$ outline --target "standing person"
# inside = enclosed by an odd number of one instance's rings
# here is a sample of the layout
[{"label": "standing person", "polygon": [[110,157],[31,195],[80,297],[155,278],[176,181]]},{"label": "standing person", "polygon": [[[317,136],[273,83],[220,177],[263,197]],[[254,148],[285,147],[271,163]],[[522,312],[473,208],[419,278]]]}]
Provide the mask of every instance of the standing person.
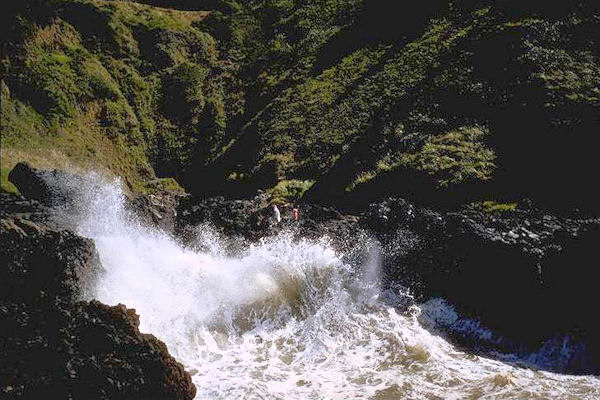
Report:
[{"label": "standing person", "polygon": [[281,222],[281,215],[279,210],[276,204],[273,204],[273,214],[272,218],[276,225],[277,224]]},{"label": "standing person", "polygon": [[298,220],[298,208],[295,206],[293,209],[293,213],[294,221],[297,222]]}]

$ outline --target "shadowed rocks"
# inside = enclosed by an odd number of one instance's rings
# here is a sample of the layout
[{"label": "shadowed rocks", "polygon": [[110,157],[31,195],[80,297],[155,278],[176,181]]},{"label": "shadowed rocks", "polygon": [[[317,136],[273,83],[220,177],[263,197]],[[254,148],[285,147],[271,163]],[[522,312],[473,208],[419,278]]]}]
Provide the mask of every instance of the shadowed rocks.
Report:
[{"label": "shadowed rocks", "polygon": [[595,302],[590,299],[600,276],[600,272],[595,266],[595,248],[600,240],[600,219],[581,216],[560,216],[545,213],[532,207],[505,213],[484,212],[472,206],[451,212],[443,212],[417,207],[402,199],[386,199],[370,206],[361,222],[381,241],[384,254],[384,272],[387,282],[399,282],[410,288],[417,298],[422,301],[437,297],[446,299],[463,313],[515,341],[534,348],[555,335],[570,335],[587,344],[586,359],[565,367],[571,372],[586,373],[600,370],[600,335],[595,319],[596,309]]},{"label": "shadowed rocks", "polygon": [[39,221],[47,209],[37,202],[2,192],[2,206],[0,211],[0,346],[2,353],[0,360],[0,397],[8,399],[35,399],[40,398],[77,399],[193,399],[195,388],[183,367],[170,356],[165,345],[153,336],[138,331],[139,320],[134,311],[122,305],[111,307],[95,301],[81,301],[91,296],[95,281],[102,271],[93,242],[68,231],[52,228]]}]

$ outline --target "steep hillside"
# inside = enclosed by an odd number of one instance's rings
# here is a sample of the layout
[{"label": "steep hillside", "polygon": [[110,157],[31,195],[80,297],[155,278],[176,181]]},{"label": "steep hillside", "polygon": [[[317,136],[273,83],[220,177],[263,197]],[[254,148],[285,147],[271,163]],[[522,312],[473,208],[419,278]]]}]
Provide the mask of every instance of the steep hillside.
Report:
[{"label": "steep hillside", "polygon": [[198,151],[208,156],[223,138],[225,123],[220,67],[213,37],[193,27],[194,23],[206,17],[207,12],[177,11],[118,1],[29,1],[11,13],[2,51],[2,163],[3,173],[18,161],[27,160],[35,165],[71,169],[104,169],[122,177],[133,190],[142,190],[143,183],[155,177],[155,172],[162,176],[171,176]]},{"label": "steep hillside", "polygon": [[593,186],[600,110],[600,13],[592,1],[541,2],[426,1],[404,6],[381,0],[237,0],[147,0],[136,2],[89,0],[28,1],[32,10],[16,10],[3,51],[3,170],[22,158],[37,163],[88,165],[96,163],[127,179],[133,189],[143,190],[143,182],[158,176],[175,178],[187,189],[200,195],[244,196],[265,188],[277,198],[293,201],[299,197],[358,208],[382,195],[399,195],[424,203],[450,205],[483,200],[516,201],[527,196],[554,208],[597,208],[599,198]]},{"label": "steep hillside", "polygon": [[[348,6],[331,21],[344,21],[327,35],[318,30],[322,25],[306,17],[309,6],[298,5],[275,25],[277,41],[295,57],[290,77],[273,61],[261,73],[277,90],[241,129],[239,138],[212,168],[206,169],[206,179],[214,179],[221,191],[223,178],[231,184],[225,189],[237,194],[263,187],[317,183],[307,192],[310,199],[349,205],[362,205],[388,193],[427,202],[447,204],[482,199],[516,199],[529,196],[557,207],[591,206],[598,202],[587,182],[593,179],[599,110],[598,13],[586,4],[557,9],[539,6],[520,10],[513,4],[486,6],[455,4],[448,7],[426,1],[421,12],[410,7],[395,14],[388,3],[374,1],[347,17]],[[303,39],[314,36],[323,40],[311,40],[312,48],[303,53]],[[557,187],[567,188],[565,195],[555,193]],[[308,19],[294,25],[300,15]]]}]

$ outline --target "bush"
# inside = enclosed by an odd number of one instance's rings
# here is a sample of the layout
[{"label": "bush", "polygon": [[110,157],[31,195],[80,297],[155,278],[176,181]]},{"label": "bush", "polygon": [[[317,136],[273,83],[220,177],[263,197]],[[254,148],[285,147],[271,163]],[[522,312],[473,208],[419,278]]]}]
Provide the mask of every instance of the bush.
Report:
[{"label": "bush", "polygon": [[490,213],[500,213],[511,212],[517,209],[517,202],[505,203],[493,201],[484,201],[479,204],[483,211]]},{"label": "bush", "polygon": [[314,180],[298,180],[294,179],[292,180],[282,180],[274,187],[268,190],[268,194],[272,196],[273,201],[281,204],[284,203],[293,203],[301,199],[305,192],[314,184]]},{"label": "bush", "polygon": [[196,64],[185,62],[178,65],[164,74],[163,79],[163,95],[161,105],[162,110],[167,117],[175,123],[182,124],[198,123],[206,103],[206,101],[203,90],[208,73],[208,70]]},{"label": "bush", "polygon": [[405,168],[426,173],[433,178],[439,187],[445,187],[471,181],[484,181],[490,179],[495,168],[494,160],[495,156],[493,151],[485,146],[482,140],[485,134],[483,130],[477,127],[466,127],[437,136],[431,137],[416,153],[401,153],[397,167]]}]

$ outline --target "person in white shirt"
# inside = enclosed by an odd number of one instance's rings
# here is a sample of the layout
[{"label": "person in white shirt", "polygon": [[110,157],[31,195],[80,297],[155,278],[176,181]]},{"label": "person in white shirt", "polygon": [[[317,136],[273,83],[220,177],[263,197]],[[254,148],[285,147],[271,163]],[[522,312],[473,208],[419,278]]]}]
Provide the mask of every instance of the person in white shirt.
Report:
[{"label": "person in white shirt", "polygon": [[273,204],[273,219],[276,224],[280,223],[281,221],[281,215],[277,205]]}]

